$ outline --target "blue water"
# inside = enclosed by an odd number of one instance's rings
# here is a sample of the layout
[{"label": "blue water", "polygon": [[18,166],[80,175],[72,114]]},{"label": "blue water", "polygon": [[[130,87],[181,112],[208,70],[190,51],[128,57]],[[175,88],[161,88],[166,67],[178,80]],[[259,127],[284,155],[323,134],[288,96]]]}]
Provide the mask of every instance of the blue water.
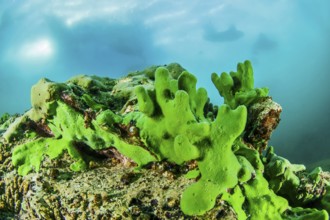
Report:
[{"label": "blue water", "polygon": [[276,148],[278,153],[296,162],[312,162],[330,157],[329,65],[330,61],[330,1],[326,0],[313,1],[307,0],[275,1],[240,0],[234,1],[197,0],[189,1],[160,0],[148,1],[129,0],[123,1],[112,1],[100,0],[88,3],[82,0],[66,1],[62,0],[54,1],[31,0],[27,1],[8,0],[0,2],[0,114],[7,112],[11,113],[22,112],[30,107],[29,96],[31,86],[41,77],[47,77],[55,81],[64,81],[74,75],[83,73],[114,77],[118,77],[130,71],[141,69],[153,64],[164,64],[172,62],[178,62],[197,76],[199,80],[199,86],[207,87],[212,101],[217,104],[223,103],[210,81],[210,73],[235,70],[237,62],[249,59],[254,64],[256,86],[268,86],[272,97],[283,106],[282,122],[273,136],[272,143]]}]

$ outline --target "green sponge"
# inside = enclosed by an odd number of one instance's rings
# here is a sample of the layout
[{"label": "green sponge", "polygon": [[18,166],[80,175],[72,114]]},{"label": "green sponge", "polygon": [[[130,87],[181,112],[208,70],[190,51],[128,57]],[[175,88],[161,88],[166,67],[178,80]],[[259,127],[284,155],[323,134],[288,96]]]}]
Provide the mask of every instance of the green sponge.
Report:
[{"label": "green sponge", "polygon": [[224,99],[224,103],[229,105],[231,108],[235,109],[237,106],[242,105],[248,106],[249,105],[258,99],[262,97],[266,97],[268,94],[268,88],[254,88],[254,84],[253,71],[250,61],[246,61],[243,63],[239,63],[237,67],[237,72],[230,72],[230,74],[224,72],[219,76],[215,73],[213,73],[211,78],[219,93]]}]

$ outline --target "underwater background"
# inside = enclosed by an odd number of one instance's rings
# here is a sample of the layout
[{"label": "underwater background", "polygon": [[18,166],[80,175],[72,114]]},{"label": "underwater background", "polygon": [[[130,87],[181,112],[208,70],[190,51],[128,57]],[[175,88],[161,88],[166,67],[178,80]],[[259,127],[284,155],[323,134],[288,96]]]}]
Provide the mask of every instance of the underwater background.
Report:
[{"label": "underwater background", "polygon": [[209,1],[196,0],[188,1],[161,0],[91,1],[76,0],[66,1],[62,0],[52,1],[32,0],[28,1],[9,0],[0,2],[0,113],[21,113],[30,108],[30,87],[43,77],[62,83],[76,74],[91,74],[116,78],[126,75],[130,71],[140,70],[152,65],[159,65],[177,62],[198,77],[198,86],[207,88],[212,103],[220,105],[223,101],[210,80],[211,72],[235,71],[237,63],[247,59],[252,61],[254,69],[256,87],[269,87],[271,97],[283,107],[282,119],[270,142],[275,148],[277,154],[285,157],[295,163],[310,163],[330,159],[330,70],[330,0],[312,1],[308,0],[250,1],[239,0]]}]

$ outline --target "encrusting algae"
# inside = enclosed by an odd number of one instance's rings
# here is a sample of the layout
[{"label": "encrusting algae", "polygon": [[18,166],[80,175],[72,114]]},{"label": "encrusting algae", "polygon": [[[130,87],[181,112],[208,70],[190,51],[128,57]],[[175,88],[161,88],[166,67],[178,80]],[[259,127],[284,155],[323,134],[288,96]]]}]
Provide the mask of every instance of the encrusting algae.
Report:
[{"label": "encrusting algae", "polygon": [[145,70],[131,73],[118,80],[103,77],[79,75],[64,83],[57,83],[42,78],[31,90],[32,108],[22,115],[3,115],[0,120],[0,219],[239,219],[276,219],[293,219],[297,220],[312,219],[328,220],[330,209],[330,174],[319,167],[308,173],[305,166],[292,164],[286,159],[275,154],[274,148],[268,145],[271,134],[280,121],[281,106],[268,97],[268,88],[254,88],[253,70],[250,62],[239,63],[236,72],[217,74],[213,73],[211,78],[220,95],[224,98],[224,104],[219,107],[212,105],[204,88],[196,88],[197,78],[176,63],[163,66],[153,66]]}]

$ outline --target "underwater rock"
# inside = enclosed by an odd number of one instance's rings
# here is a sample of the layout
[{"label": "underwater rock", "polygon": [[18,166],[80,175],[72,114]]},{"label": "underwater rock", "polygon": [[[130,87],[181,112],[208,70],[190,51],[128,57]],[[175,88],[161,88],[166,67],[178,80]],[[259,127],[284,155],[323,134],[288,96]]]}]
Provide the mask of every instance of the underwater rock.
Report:
[{"label": "underwater rock", "polygon": [[243,136],[245,142],[251,144],[250,146],[256,149],[261,153],[268,145],[268,141],[270,138],[272,133],[276,128],[280,121],[280,116],[282,109],[280,105],[272,100],[271,97],[265,97],[256,102],[249,107],[248,117],[245,132]]},{"label": "underwater rock", "polygon": [[330,191],[330,174],[318,167],[307,173],[305,166],[292,164],[286,159],[276,155],[273,147],[268,146],[268,141],[280,120],[281,106],[268,97],[268,88],[254,88],[253,70],[250,61],[238,64],[237,72],[212,74],[212,80],[224,100],[224,105],[217,107],[210,103],[205,88],[196,88],[197,78],[176,63],[163,66],[153,66],[142,71],[133,72],[120,79],[82,75],[74,77],[64,83],[58,83],[42,78],[31,90],[31,109],[22,115],[4,115],[0,120],[0,219],[240,219],[328,219]]}]

